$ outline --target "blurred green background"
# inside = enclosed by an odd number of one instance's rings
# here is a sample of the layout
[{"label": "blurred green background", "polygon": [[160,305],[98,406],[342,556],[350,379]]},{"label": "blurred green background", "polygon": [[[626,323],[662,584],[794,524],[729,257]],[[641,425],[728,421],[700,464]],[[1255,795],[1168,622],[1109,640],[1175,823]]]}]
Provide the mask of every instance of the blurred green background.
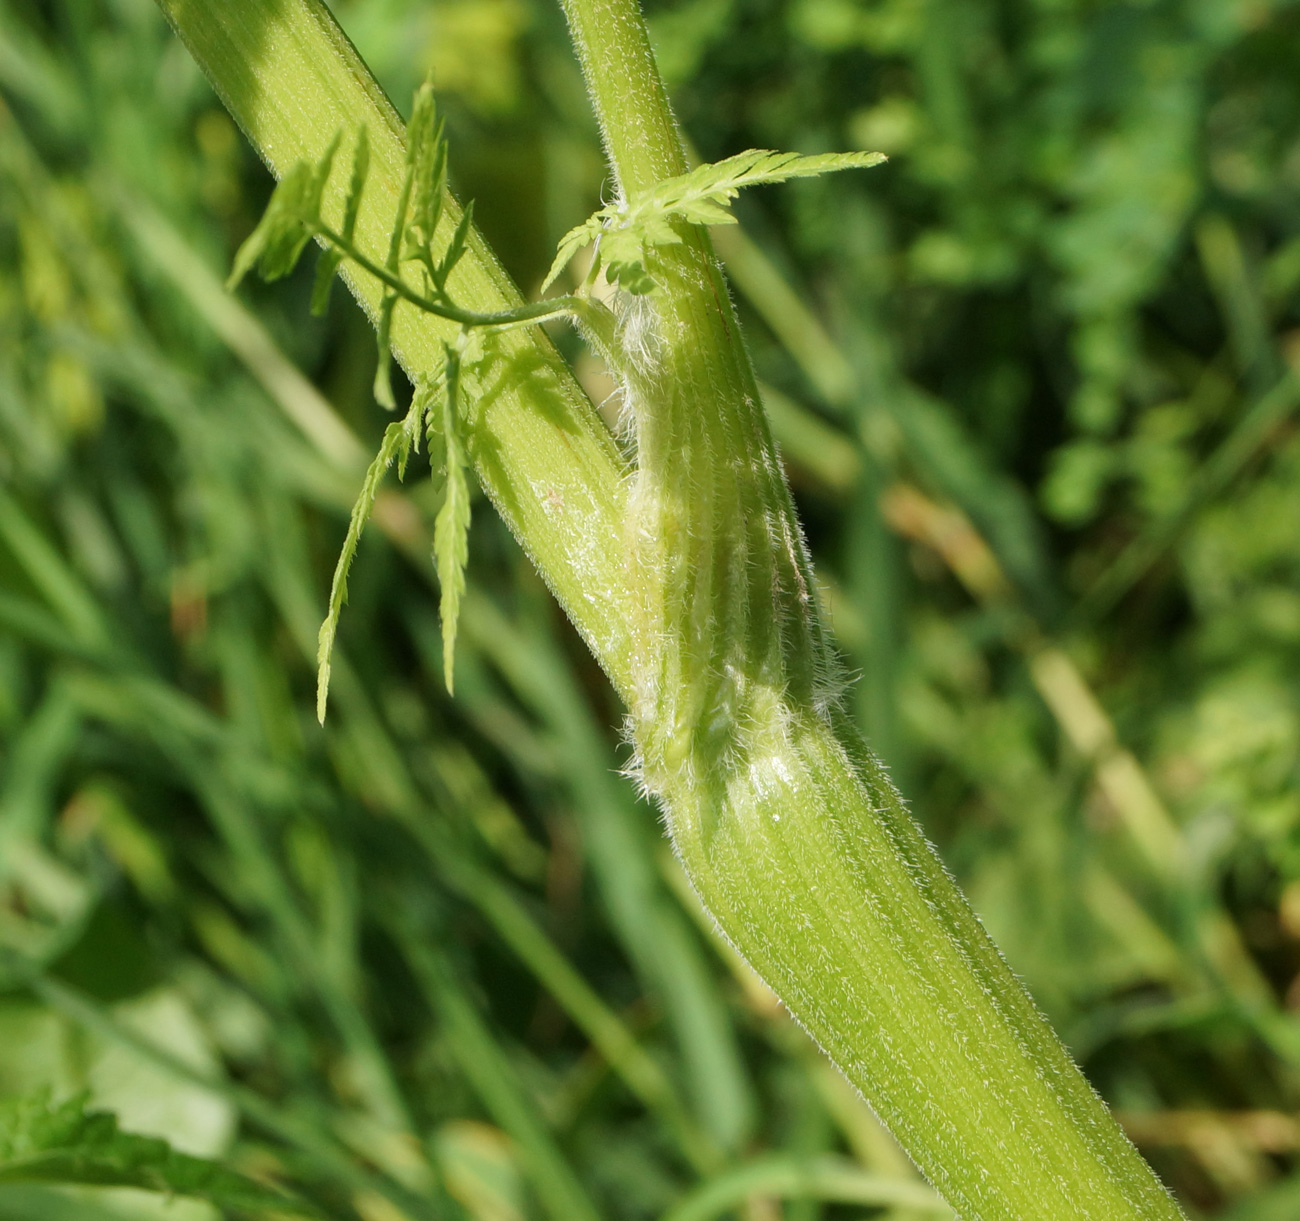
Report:
[{"label": "blurred green background", "polygon": [[[313,719],[314,639],[351,498],[385,421],[370,397],[374,339],[342,291],[323,320],[307,316],[311,268],[228,298],[219,282],[268,197],[271,182],[149,0],[0,0],[0,943],[24,969],[0,973],[0,1095],[89,1090],[127,1126],[296,1188],[333,1217],[369,1221],[740,1215],[751,1221],[865,1215],[852,1184],[915,1177],[871,1115],[707,928],[648,808],[621,777],[620,711],[600,674],[485,501],[477,501],[454,703],[444,694],[429,537],[436,499],[419,471],[384,496],[355,565],[326,728]],[[1271,1221],[1300,1210],[1300,758],[1300,10],[1277,0],[653,0],[648,13],[677,114],[700,158],[751,148],[887,151],[885,168],[754,193],[737,205],[743,228],[718,233],[865,728],[1013,966],[1191,1216]],[[337,0],[334,11],[401,109],[430,70],[449,118],[453,178],[524,291],[535,292],[559,236],[609,193],[588,101],[553,0]],[[208,1204],[0,1186],[0,1221],[156,1216],[205,1221]],[[571,336],[558,335],[597,402],[611,387]]]}]

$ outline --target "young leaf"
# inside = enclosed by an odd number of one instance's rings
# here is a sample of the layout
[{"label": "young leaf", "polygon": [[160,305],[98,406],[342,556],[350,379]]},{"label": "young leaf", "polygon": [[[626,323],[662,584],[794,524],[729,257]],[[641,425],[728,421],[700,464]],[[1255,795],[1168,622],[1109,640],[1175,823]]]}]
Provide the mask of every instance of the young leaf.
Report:
[{"label": "young leaf", "polygon": [[273,278],[272,269],[291,269],[310,236],[303,219],[303,204],[309,193],[312,168],[307,162],[297,162],[277,185],[259,223],[238,250],[226,287],[233,290],[254,267],[260,264],[264,277]]},{"label": "young leaf", "polygon": [[632,295],[645,295],[654,290],[655,282],[640,260],[627,260],[629,261],[609,262],[607,266],[607,277],[610,281],[618,284],[620,288]]},{"label": "young leaf", "polygon": [[131,1187],[204,1199],[220,1208],[251,1212],[311,1214],[315,1211],[287,1193],[262,1185],[211,1160],[178,1153],[165,1140],[122,1132],[111,1113],[87,1110],[85,1094],[52,1106],[48,1091],[0,1102],[0,1182],[32,1182]]},{"label": "young leaf", "polygon": [[604,209],[568,232],[560,240],[555,258],[542,285],[541,291],[545,292],[550,287],[577,252],[600,237],[604,226]]},{"label": "young leaf", "polygon": [[465,572],[468,556],[468,531],[470,523],[469,487],[466,472],[467,459],[459,430],[458,407],[460,373],[459,356],[449,345],[446,349],[446,383],[443,401],[443,437],[446,455],[446,481],[444,502],[435,520],[434,541],[435,564],[441,588],[440,607],[445,682],[449,694],[454,694],[454,651],[461,597],[466,589]]},{"label": "young leaf", "polygon": [[548,287],[576,252],[599,237],[598,257],[609,270],[609,276],[630,292],[645,293],[653,286],[643,264],[647,249],[674,244],[682,239],[672,222],[708,225],[736,223],[729,206],[744,187],[780,182],[853,168],[870,168],[887,159],[880,153],[854,153],[806,155],[751,149],[717,163],[702,164],[690,172],[659,183],[632,202],[609,205],[564,236],[542,289]]},{"label": "young leaf", "polygon": [[661,182],[633,203],[627,213],[627,226],[634,227],[655,216],[673,215],[692,223],[709,225],[735,223],[728,206],[744,187],[782,182],[795,178],[810,177],[852,168],[868,168],[882,163],[886,158],[880,153],[862,152],[805,156],[764,150],[748,150],[716,163],[702,164],[686,174]]},{"label": "young leaf", "polygon": [[237,252],[226,288],[233,289],[255,265],[267,281],[284,277],[294,268],[305,246],[319,225],[321,197],[340,141],[340,133],[336,135],[317,166],[304,161],[297,162],[277,184],[262,219]]},{"label": "young leaf", "polygon": [[406,161],[408,166],[415,168],[437,141],[438,136],[434,93],[431,81],[426,79],[417,89],[413,99],[412,112],[406,131]]},{"label": "young leaf", "polygon": [[396,458],[403,471],[412,443],[412,437],[418,432],[419,422],[412,426],[411,416],[427,411],[427,401],[417,395],[405,420],[390,424],[386,429],[376,456],[367,470],[360,493],[354,504],[349,525],[333,577],[327,615],[320,628],[318,640],[318,678],[317,707],[318,721],[324,723],[331,669],[332,650],[342,609],[347,600],[347,577],[363,530],[372,512],[384,474]]},{"label": "young leaf", "polygon": [[441,216],[446,185],[446,147],[443,121],[437,119],[432,87],[426,82],[417,93],[408,130],[408,156],[412,158],[413,172],[412,217],[406,230],[404,258],[420,260],[431,280],[435,279],[435,266],[431,245]]}]

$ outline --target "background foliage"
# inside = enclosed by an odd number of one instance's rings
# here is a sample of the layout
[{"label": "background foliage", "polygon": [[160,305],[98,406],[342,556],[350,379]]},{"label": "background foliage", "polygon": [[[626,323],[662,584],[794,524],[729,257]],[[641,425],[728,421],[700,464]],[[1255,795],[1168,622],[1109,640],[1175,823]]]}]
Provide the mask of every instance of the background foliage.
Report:
[{"label": "background foliage", "polygon": [[[417,480],[384,495],[356,563],[324,731],[312,712],[314,637],[358,474],[385,421],[369,395],[374,357],[368,325],[341,292],[324,321],[307,317],[310,272],[226,298],[219,281],[270,192],[266,176],[148,0],[9,0],[0,10],[0,997],[0,1095],[90,1093],[123,1124],[294,1190],[332,1217],[637,1217],[738,1208],[753,1221],[861,1213],[882,1181],[900,1189],[891,1217],[916,1218],[925,1193],[867,1112],[704,926],[646,808],[618,775],[620,709],[513,543],[481,500],[475,516],[454,703],[445,696],[429,541],[436,500]],[[756,193],[738,205],[745,233],[719,233],[842,645],[859,678],[851,693],[866,729],[1017,971],[1192,1215],[1267,1220],[1300,1206],[1300,614],[1300,11],[1280,0],[659,0],[649,13],[679,118],[703,159],[751,147],[885,150],[887,168]],[[544,0],[339,0],[335,11],[400,106],[429,69],[450,119],[453,177],[524,290],[538,286],[559,236],[602,202],[604,164],[557,7]],[[0,1185],[0,1218],[213,1217],[212,1204]],[[602,371],[574,345],[571,353],[597,402],[610,393]]]}]

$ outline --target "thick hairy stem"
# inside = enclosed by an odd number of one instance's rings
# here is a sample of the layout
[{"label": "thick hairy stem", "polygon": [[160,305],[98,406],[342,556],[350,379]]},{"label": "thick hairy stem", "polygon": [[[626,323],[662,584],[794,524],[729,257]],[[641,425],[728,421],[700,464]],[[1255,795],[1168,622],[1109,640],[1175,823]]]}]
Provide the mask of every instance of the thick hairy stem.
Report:
[{"label": "thick hairy stem", "polygon": [[[718,925],[858,1087],[949,1202],[967,1218],[1177,1218],[1179,1210],[1114,1122],[1010,971],[834,700],[835,664],[821,625],[804,549],[727,293],[706,235],[694,230],[683,244],[659,250],[654,272],[663,290],[628,308],[617,360],[635,418],[639,463],[628,508],[628,549],[635,562],[632,725],[646,786],[662,803],[682,862]],[[620,189],[630,198],[684,169],[684,158],[635,0],[564,0]]]}]

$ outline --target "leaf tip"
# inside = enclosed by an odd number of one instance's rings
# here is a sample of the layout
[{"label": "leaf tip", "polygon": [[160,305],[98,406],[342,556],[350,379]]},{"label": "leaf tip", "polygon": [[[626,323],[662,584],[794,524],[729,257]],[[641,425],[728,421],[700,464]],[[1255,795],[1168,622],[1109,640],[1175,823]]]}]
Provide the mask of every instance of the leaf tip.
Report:
[{"label": "leaf tip", "polygon": [[335,631],[335,614],[332,596],[331,603],[326,619],[321,624],[318,637],[316,712],[318,723],[323,726],[326,718],[328,695],[331,673],[332,648]]}]

